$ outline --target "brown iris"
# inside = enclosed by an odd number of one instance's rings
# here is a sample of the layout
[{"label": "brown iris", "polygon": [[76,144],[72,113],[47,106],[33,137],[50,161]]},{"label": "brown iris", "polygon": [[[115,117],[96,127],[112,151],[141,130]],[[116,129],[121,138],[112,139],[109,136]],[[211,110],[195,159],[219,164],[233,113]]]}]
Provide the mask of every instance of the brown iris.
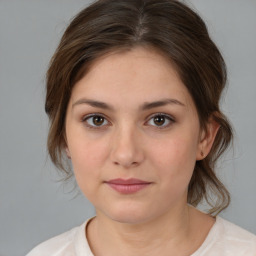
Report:
[{"label": "brown iris", "polygon": [[100,116],[94,116],[93,119],[93,123],[97,126],[103,125],[101,124],[104,122],[104,118]]},{"label": "brown iris", "polygon": [[154,120],[155,124],[157,124],[159,126],[163,125],[165,121],[165,117],[163,116],[159,115],[155,117]]}]

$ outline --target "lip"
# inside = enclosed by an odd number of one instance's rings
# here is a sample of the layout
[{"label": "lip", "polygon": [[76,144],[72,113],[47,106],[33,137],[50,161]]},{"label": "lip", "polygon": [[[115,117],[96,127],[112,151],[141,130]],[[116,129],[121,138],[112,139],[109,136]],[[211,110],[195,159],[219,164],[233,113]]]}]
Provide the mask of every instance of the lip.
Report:
[{"label": "lip", "polygon": [[103,182],[105,183],[111,187],[113,189],[122,194],[130,194],[135,193],[149,186],[153,182],[150,182],[138,179],[133,178],[127,179],[123,179],[117,178],[119,179],[114,179],[107,181]]}]

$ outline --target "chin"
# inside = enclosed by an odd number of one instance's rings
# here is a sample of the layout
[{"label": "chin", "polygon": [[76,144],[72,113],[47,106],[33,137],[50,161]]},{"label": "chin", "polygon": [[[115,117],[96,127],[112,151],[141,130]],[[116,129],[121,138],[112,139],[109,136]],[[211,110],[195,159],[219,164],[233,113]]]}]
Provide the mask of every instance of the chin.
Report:
[{"label": "chin", "polygon": [[127,207],[123,207],[115,208],[114,207],[109,211],[104,214],[114,221],[127,224],[142,224],[154,218],[153,213],[152,215],[152,210],[143,208],[141,207],[133,207],[125,206]]}]

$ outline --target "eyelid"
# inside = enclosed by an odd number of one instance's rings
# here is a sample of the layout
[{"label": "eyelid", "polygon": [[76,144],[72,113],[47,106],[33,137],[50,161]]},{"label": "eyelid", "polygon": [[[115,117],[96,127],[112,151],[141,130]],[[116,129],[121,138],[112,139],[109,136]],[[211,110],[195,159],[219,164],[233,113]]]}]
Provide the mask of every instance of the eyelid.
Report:
[{"label": "eyelid", "polygon": [[172,121],[175,121],[174,117],[172,115],[162,112],[159,112],[155,113],[149,116],[148,119],[151,119],[152,117],[159,116],[164,116],[168,118]]},{"label": "eyelid", "polygon": [[[96,126],[89,125],[85,122],[90,118],[95,116],[99,116],[102,117],[109,122],[107,117],[104,114],[100,113],[93,113],[82,117],[81,121],[85,123],[86,127],[93,129],[105,129],[107,128],[105,127],[110,125]],[[159,116],[163,116],[168,119],[171,123],[173,123],[175,122],[175,118],[172,116],[168,114],[162,112],[158,112],[153,114],[148,117],[146,123],[147,123],[154,117]],[[167,128],[171,125],[169,123],[168,125],[162,126],[152,126],[158,129],[162,129]]]},{"label": "eyelid", "polygon": [[163,116],[168,119],[168,120],[172,123],[164,126],[156,126],[158,125],[152,126],[158,129],[163,129],[168,128],[171,124],[175,122],[175,118],[172,116],[166,113],[160,112],[156,113],[155,113],[151,115],[148,117],[148,121],[146,123],[150,121],[153,117],[159,116]]},{"label": "eyelid", "polygon": [[81,121],[85,121],[87,119],[91,117],[98,116],[99,116],[103,117],[107,119],[107,118],[104,114],[96,112],[82,116]]},{"label": "eyelid", "polygon": [[86,123],[87,119],[92,118],[90,117],[98,116],[102,117],[109,122],[107,117],[104,115],[100,113],[91,113],[93,114],[89,114],[82,117],[81,121],[84,123],[85,123],[86,127],[90,128],[91,129],[106,129],[106,127],[105,126],[107,125],[102,126],[95,126],[89,125]]}]

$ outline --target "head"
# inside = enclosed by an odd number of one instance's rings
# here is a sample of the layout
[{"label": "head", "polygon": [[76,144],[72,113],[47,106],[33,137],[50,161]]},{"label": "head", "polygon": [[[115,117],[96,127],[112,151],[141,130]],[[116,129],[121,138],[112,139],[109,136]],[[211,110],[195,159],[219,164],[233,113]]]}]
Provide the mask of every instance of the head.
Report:
[{"label": "head", "polygon": [[[130,56],[139,49],[143,52],[151,52],[157,55],[170,68],[170,72],[175,73],[184,86],[193,104],[198,121],[200,135],[206,135],[210,133],[209,124],[214,124],[215,132],[208,151],[202,151],[202,157],[196,157],[193,169],[188,185],[187,202],[195,206],[205,199],[211,206],[210,213],[218,213],[229,205],[229,193],[216,176],[214,169],[217,160],[226,149],[232,138],[231,126],[219,108],[219,101],[226,82],[226,69],[224,61],[218,49],[209,36],[206,26],[199,16],[186,6],[178,1],[170,0],[137,0],[125,1],[101,0],[92,4],[77,15],[66,30],[52,59],[47,75],[47,91],[45,108],[50,120],[50,127],[48,139],[48,148],[51,158],[55,165],[66,173],[67,177],[73,176],[73,172],[63,162],[66,156],[65,152],[68,147],[66,123],[68,111],[72,94],[77,86],[93,71],[98,63],[115,58],[114,56]],[[212,202],[208,199],[211,194],[215,195],[217,200]]]}]

